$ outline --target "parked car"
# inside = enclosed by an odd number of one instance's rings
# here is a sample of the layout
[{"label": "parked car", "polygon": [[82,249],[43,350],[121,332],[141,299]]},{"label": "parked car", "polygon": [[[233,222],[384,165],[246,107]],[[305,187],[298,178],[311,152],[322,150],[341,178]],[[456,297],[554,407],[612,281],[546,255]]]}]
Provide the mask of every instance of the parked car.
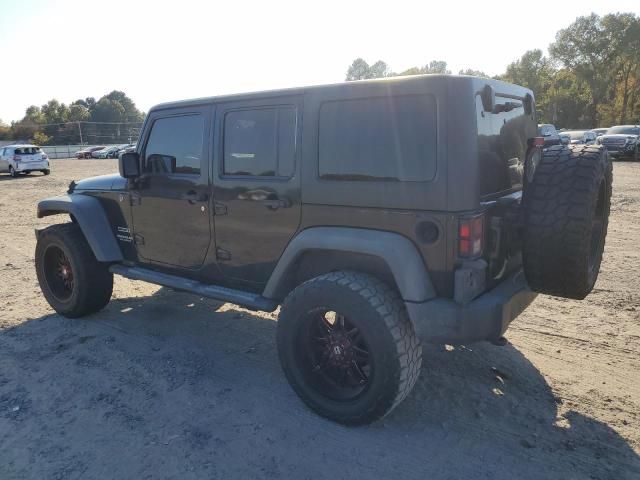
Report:
[{"label": "parked car", "polygon": [[92,147],[88,147],[86,148],[76,152],[75,154],[78,159],[82,159],[83,158],[85,159],[92,158],[92,152],[100,150],[106,147],[104,146],[96,146]]},{"label": "parked car", "polygon": [[112,158],[109,156],[114,152],[120,149],[120,146],[111,146],[95,152],[93,152],[93,156],[96,158],[104,159],[108,158]]},{"label": "parked car", "polygon": [[562,146],[563,145],[569,145],[571,142],[571,138],[569,134],[564,131],[560,131],[559,134]]},{"label": "parked car", "polygon": [[10,145],[0,148],[0,173],[8,173],[14,178],[21,174],[29,174],[34,171],[40,171],[45,175],[49,175],[50,169],[49,158],[47,154],[43,152],[39,146],[28,144],[22,144],[18,145]]},{"label": "parked car", "polygon": [[90,152],[90,158],[94,158],[95,159],[99,158],[100,153],[106,150],[111,147],[103,146],[102,148],[94,150]]},{"label": "parked car", "polygon": [[561,144],[561,139],[559,134],[556,128],[553,124],[539,124],[538,127],[539,135],[544,138],[544,146],[547,147]]},{"label": "parked car", "polygon": [[135,144],[128,144],[124,145],[121,145],[118,149],[113,151],[109,154],[108,158],[118,158],[119,154],[123,152],[125,152],[135,147]]},{"label": "parked car", "polygon": [[568,130],[561,133],[562,136],[568,136],[570,140],[569,143],[574,145],[579,144],[585,144],[589,145],[595,143],[597,137],[596,136],[595,132],[588,130]]},{"label": "parked car", "polygon": [[261,311],[279,311],[276,339],[280,364],[295,393],[316,413],[345,424],[365,424],[385,416],[408,396],[420,374],[423,342],[458,344],[483,341],[505,346],[504,331],[540,292],[567,298],[582,299],[593,289],[601,264],[610,208],[612,166],[603,148],[589,144],[547,149],[538,133],[533,92],[522,87],[476,76],[428,76],[356,82],[174,102],[153,107],[145,120],[137,150],[119,156],[119,173],[72,182],[65,194],[38,202],[37,217],[71,213],[73,220],[36,231],[35,269],[44,297],[57,313],[75,319],[101,310],[111,299],[114,273]]},{"label": "parked car", "polygon": [[597,142],[605,147],[611,156],[615,158],[625,158],[632,159],[636,161],[640,160],[640,126],[636,125],[622,125],[609,128],[605,134],[597,138]]},{"label": "parked car", "polygon": [[596,129],[592,129],[591,131],[596,133],[596,137],[599,137],[603,135],[607,132],[608,128],[594,128]]}]

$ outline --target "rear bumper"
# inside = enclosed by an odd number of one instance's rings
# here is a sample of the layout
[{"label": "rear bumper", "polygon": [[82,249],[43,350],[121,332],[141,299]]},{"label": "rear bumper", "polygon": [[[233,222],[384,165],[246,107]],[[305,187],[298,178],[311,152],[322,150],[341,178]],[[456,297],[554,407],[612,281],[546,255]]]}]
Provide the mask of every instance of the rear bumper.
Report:
[{"label": "rear bumper", "polygon": [[450,299],[440,298],[421,303],[406,302],[407,309],[417,334],[424,341],[434,343],[466,343],[487,340],[496,340],[502,336],[510,324],[535,298],[537,294],[531,291],[528,286],[522,269],[506,279],[493,289],[477,298],[466,305],[459,304]]},{"label": "rear bumper", "polygon": [[49,163],[45,161],[40,162],[21,162],[15,165],[14,169],[18,172],[26,171],[43,170],[49,169]]}]

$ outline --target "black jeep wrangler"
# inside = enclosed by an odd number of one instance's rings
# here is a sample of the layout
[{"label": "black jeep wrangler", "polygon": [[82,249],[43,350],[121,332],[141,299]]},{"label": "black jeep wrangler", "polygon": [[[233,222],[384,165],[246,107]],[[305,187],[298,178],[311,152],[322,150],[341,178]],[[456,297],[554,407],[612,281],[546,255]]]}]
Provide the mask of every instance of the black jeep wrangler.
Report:
[{"label": "black jeep wrangler", "polygon": [[384,416],[408,395],[420,374],[422,343],[504,342],[503,332],[540,292],[570,298],[583,299],[593,288],[601,262],[609,214],[612,172],[606,151],[596,146],[542,148],[544,140],[538,136],[533,93],[523,87],[468,76],[430,75],[199,99],[159,105],[148,113],[136,150],[119,155],[120,173],[72,182],[66,195],[39,201],[38,217],[68,213],[72,222],[38,230],[35,263],[42,292],[55,311],[70,318],[98,312],[110,301],[114,273],[262,311],[280,309],[276,340],[282,367],[295,392],[317,413],[344,424],[363,424]]}]

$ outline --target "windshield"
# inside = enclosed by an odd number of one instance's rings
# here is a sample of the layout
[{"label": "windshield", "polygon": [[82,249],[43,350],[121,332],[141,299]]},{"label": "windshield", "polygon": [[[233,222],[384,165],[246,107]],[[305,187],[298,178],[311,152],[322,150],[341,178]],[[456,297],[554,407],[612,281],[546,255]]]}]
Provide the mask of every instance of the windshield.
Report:
[{"label": "windshield", "polygon": [[584,135],[584,131],[571,131],[569,132],[565,132],[572,140],[576,140],[581,139]]},{"label": "windshield", "polygon": [[616,127],[612,127],[605,133],[610,134],[621,134],[636,135],[640,135],[640,128],[636,127],[629,127],[620,126]]}]

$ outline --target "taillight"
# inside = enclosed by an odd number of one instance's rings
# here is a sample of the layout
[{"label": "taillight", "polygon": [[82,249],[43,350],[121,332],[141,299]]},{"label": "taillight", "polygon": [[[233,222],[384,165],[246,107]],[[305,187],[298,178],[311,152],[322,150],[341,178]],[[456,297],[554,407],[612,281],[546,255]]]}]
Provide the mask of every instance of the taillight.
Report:
[{"label": "taillight", "polygon": [[482,255],[484,244],[484,215],[478,215],[471,217],[463,217],[459,219],[458,238],[458,253],[460,257],[467,258],[476,258]]},{"label": "taillight", "polygon": [[529,146],[541,148],[544,147],[545,142],[544,137],[534,137],[529,139]]},{"label": "taillight", "polygon": [[42,154],[42,159],[44,160],[48,160],[49,156],[48,158],[48,155],[45,153]]}]

